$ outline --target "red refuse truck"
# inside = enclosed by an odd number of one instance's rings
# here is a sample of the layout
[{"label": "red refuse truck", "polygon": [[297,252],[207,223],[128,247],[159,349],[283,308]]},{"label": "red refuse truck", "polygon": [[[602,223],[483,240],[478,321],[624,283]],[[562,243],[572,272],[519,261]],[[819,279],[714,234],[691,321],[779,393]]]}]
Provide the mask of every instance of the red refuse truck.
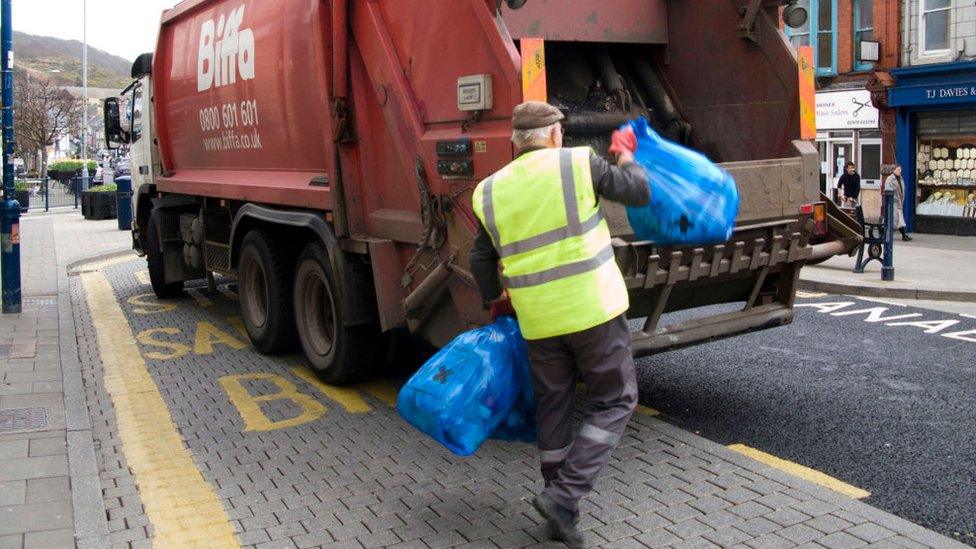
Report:
[{"label": "red refuse truck", "polygon": [[[408,331],[438,346],[488,318],[466,263],[476,227],[470,199],[475,184],[513,159],[510,116],[524,96],[523,63],[534,63],[532,74],[547,78],[541,92],[565,113],[566,144],[605,151],[610,130],[641,114],[666,136],[702,151],[735,175],[742,206],[731,241],[693,248],[670,248],[634,239],[623,209],[607,202],[616,255],[631,295],[630,318],[647,318],[642,329],[633,333],[633,352],[642,355],[791,322],[799,271],[807,260],[849,250],[851,239],[810,243],[824,227],[818,188],[819,156],[812,143],[801,140],[796,56],[780,30],[781,1],[573,0],[185,0],[163,14],[156,52],[136,59],[131,86],[105,104],[107,142],[128,147],[133,161],[133,247],[146,256],[153,290],[161,299],[180,295],[186,281],[221,275],[236,276],[243,321],[255,349],[270,354],[299,346],[325,381],[341,383],[371,375],[392,333]],[[662,314],[717,304],[736,304],[730,307],[665,324]]]}]

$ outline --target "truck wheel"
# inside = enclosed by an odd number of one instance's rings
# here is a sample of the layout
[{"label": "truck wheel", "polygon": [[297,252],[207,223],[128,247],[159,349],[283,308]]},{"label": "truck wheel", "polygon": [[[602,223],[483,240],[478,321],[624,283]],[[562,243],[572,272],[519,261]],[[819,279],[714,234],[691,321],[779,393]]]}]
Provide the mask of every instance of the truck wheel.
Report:
[{"label": "truck wheel", "polygon": [[163,252],[160,246],[158,222],[159,213],[155,210],[149,216],[148,225],[146,229],[146,246],[147,264],[152,288],[157,297],[161,299],[175,298],[182,295],[184,283],[180,281],[165,283],[165,261]]},{"label": "truck wheel", "polygon": [[335,277],[323,246],[319,243],[313,243],[306,246],[298,260],[294,286],[295,317],[298,334],[306,357],[321,379],[329,384],[345,384],[366,378],[372,373],[378,346],[377,331],[373,325],[345,326],[343,322],[342,300],[336,290]]},{"label": "truck wheel", "polygon": [[280,250],[277,242],[265,231],[256,230],[248,233],[243,240],[237,268],[240,304],[245,328],[255,349],[264,354],[271,354],[285,350],[293,342],[294,332],[293,306],[291,301],[292,291],[291,264]]}]

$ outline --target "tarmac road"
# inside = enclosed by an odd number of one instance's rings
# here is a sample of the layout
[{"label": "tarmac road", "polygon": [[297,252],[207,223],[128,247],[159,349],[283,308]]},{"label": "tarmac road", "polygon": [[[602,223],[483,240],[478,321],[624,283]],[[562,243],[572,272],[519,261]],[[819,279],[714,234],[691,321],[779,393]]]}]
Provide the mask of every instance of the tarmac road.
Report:
[{"label": "tarmac road", "polygon": [[723,445],[743,444],[825,473],[872,494],[862,501],[976,547],[976,362],[976,317],[837,295],[802,294],[793,325],[640,359],[637,364],[641,404],[660,410],[665,419]]}]

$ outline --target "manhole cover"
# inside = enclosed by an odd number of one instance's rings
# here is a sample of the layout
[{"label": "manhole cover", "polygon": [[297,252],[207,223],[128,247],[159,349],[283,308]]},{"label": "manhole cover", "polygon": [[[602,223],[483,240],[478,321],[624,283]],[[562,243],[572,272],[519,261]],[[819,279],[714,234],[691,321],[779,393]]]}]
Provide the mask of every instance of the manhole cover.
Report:
[{"label": "manhole cover", "polygon": [[0,432],[5,432],[42,429],[48,426],[47,410],[43,407],[32,407],[30,408],[24,408],[0,410]]},{"label": "manhole cover", "polygon": [[43,307],[52,307],[57,305],[57,298],[26,298],[22,301],[25,306]]}]

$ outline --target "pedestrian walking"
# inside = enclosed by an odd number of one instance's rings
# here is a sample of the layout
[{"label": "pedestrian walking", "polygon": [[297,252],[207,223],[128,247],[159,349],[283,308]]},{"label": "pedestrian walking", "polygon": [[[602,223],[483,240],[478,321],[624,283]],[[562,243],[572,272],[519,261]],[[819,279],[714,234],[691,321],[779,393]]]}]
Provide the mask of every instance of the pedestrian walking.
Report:
[{"label": "pedestrian walking", "polygon": [[[479,184],[473,195],[473,208],[482,225],[470,255],[471,267],[483,298],[490,303],[492,317],[514,310],[527,343],[537,407],[538,445],[541,451],[541,470],[546,489],[532,503],[549,524],[551,538],[581,548],[584,540],[578,529],[578,502],[588,493],[616,447],[637,404],[637,387],[628,325],[624,314],[629,306],[627,289],[614,257],[610,233],[600,203],[601,198],[636,206],[648,204],[650,197],[645,171],[632,159],[637,140],[632,130],[613,132],[611,152],[616,154],[616,166],[597,156],[590,147],[562,148],[562,112],[545,102],[526,102],[514,108],[512,140],[518,154],[515,160]],[[590,406],[578,433],[572,432],[577,379],[585,381]]]},{"label": "pedestrian walking", "polygon": [[845,173],[841,175],[838,181],[837,187],[841,192],[841,204],[852,208],[857,206],[861,185],[861,176],[857,173],[855,164],[852,162],[848,162],[845,167]]},{"label": "pedestrian walking", "polygon": [[904,206],[905,193],[904,182],[902,176],[902,167],[896,163],[890,176],[885,180],[883,189],[890,188],[894,190],[894,228],[900,232],[903,241],[910,241],[914,239],[907,234],[903,210]]}]

